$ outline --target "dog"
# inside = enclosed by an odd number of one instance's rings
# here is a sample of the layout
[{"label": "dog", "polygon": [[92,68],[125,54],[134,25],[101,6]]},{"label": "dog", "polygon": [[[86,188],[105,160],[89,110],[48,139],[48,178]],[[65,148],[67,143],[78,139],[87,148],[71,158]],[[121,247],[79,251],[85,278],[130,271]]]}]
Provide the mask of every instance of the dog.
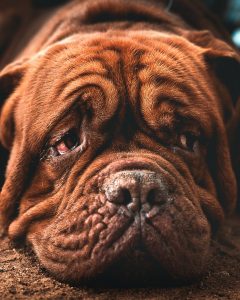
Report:
[{"label": "dog", "polygon": [[167,1],[101,0],[83,0],[71,2],[59,8],[35,28],[34,36],[29,34],[13,56],[9,50],[0,75],[1,103],[0,127],[1,145],[6,151],[1,161],[1,169],[6,169],[2,184],[0,203],[1,228],[12,241],[20,241],[31,246],[42,266],[59,280],[81,282],[106,274],[122,277],[129,273],[138,280],[141,276],[150,277],[155,276],[159,282],[165,278],[176,280],[191,280],[200,276],[205,272],[211,252],[210,247],[211,240],[224,219],[232,213],[236,207],[237,187],[231,159],[228,126],[232,121],[239,92],[238,80],[240,72],[239,55],[222,28],[198,1],[175,0],[167,9]]}]

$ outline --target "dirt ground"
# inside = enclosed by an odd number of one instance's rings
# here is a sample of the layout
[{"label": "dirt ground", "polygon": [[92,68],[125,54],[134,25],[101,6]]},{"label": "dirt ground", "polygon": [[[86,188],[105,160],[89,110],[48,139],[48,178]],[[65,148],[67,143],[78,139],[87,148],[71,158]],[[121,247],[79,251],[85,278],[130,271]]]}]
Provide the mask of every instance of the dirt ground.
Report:
[{"label": "dirt ground", "polygon": [[91,287],[81,286],[77,287],[62,283],[56,281],[41,268],[33,255],[22,249],[17,250],[11,247],[7,240],[2,240],[0,244],[0,299],[84,299],[158,299],[233,299],[235,300],[240,299],[240,217],[235,217],[225,226],[219,235],[218,241],[213,241],[213,255],[209,264],[209,268],[203,278],[196,283],[179,287],[163,288],[117,288]]}]

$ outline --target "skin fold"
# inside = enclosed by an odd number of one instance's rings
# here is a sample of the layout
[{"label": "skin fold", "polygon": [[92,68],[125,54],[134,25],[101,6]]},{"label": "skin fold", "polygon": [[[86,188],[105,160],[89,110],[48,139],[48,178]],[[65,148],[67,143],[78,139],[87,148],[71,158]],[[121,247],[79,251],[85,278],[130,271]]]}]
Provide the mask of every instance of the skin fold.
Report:
[{"label": "skin fold", "polygon": [[236,207],[237,185],[231,159],[231,135],[235,129],[236,104],[239,94],[238,76],[240,72],[239,55],[229,42],[223,30],[200,4],[192,5],[190,1],[176,1],[170,12],[165,10],[165,3],[160,1],[99,1],[73,1],[53,13],[43,24],[39,23],[34,36],[26,35],[25,46],[17,53],[9,52],[4,60],[5,67],[0,74],[1,103],[0,126],[0,140],[7,153],[1,160],[2,168],[6,166],[0,197],[0,222],[3,234],[8,234],[10,240],[28,244],[32,248],[43,267],[60,280],[80,282],[98,277],[109,272],[115,276],[123,277],[130,271],[133,280],[148,275],[160,282],[166,278],[181,280],[191,280],[198,277],[206,270],[210,254],[210,243],[217,229]]}]

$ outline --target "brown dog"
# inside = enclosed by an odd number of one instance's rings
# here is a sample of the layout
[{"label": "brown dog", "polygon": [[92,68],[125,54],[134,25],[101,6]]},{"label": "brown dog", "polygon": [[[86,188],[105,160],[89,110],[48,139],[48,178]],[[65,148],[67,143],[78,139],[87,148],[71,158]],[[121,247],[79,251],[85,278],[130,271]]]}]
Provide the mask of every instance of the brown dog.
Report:
[{"label": "brown dog", "polygon": [[227,38],[197,1],[175,1],[169,13],[165,8],[166,1],[101,0],[95,1],[82,1],[70,2],[42,24],[33,38],[27,37],[18,56],[8,54],[8,64],[0,75],[1,97],[1,143],[10,152],[0,201],[1,225],[13,240],[24,238],[32,247],[43,266],[60,279],[77,281],[94,277],[111,269],[116,274],[121,271],[133,269],[151,276],[153,270],[161,278],[162,274],[169,274],[172,278],[189,279],[198,276],[204,271],[209,255],[210,242],[213,232],[227,215],[234,210],[236,199],[236,184],[230,159],[227,126],[233,115],[234,103],[239,95],[239,88],[236,76],[240,74],[239,57],[235,50],[222,39]]}]

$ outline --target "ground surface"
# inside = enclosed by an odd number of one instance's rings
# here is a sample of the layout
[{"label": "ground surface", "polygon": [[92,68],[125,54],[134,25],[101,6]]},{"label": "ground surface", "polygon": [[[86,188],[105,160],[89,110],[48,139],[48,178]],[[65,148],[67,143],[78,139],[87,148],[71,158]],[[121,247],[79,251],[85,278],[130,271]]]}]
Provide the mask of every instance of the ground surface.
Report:
[{"label": "ground surface", "polygon": [[233,299],[235,300],[240,299],[240,218],[234,218],[229,225],[225,227],[217,242],[213,242],[213,251],[214,255],[209,264],[209,269],[204,277],[199,282],[189,285],[179,287],[163,288],[132,288],[122,289],[98,287],[76,287],[57,282],[42,270],[34,257],[23,250],[12,249],[5,239],[0,244],[0,299],[90,299],[163,299]]}]

